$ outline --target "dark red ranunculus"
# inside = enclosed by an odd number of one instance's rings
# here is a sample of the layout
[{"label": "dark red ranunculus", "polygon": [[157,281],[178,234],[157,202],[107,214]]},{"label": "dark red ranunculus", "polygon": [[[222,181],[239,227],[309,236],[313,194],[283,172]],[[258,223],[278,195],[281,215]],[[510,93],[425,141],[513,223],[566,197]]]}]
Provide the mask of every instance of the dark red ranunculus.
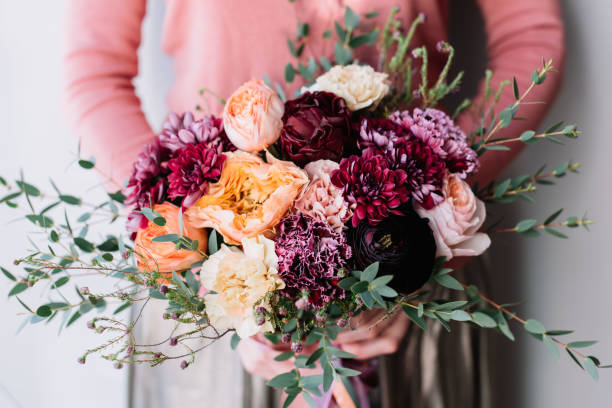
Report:
[{"label": "dark red ranunculus", "polygon": [[356,141],[351,134],[350,112],[344,99],[328,92],[306,92],[299,97],[285,103],[285,111],[282,119],[284,124],[280,137],[280,147],[285,156],[298,165],[303,166],[310,162],[322,159],[328,159],[338,162],[344,154],[353,151]]},{"label": "dark red ranunculus", "polygon": [[401,294],[409,294],[421,288],[429,279],[433,270],[436,252],[436,246],[433,233],[428,224],[428,220],[419,217],[411,208],[402,216],[390,216],[374,227],[364,220],[358,226],[347,231],[347,238],[353,250],[353,258],[358,269],[363,269],[372,263],[379,262],[379,276],[390,274],[395,276],[389,285]]}]

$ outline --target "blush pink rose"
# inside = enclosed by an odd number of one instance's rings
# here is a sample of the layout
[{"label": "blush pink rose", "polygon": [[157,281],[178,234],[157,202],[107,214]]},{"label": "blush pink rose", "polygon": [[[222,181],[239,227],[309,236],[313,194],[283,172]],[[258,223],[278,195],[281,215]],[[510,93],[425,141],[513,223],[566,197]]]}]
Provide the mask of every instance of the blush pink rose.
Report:
[{"label": "blush pink rose", "polygon": [[338,163],[328,160],[317,160],[306,165],[304,169],[310,178],[310,182],[299,199],[294,203],[294,208],[315,218],[322,220],[327,221],[334,230],[338,232],[342,231],[344,227],[344,223],[350,219],[352,212],[346,205],[340,190],[331,183],[330,176],[331,172],[339,168]]},{"label": "blush pink rose", "polygon": [[253,152],[259,152],[275,142],[279,137],[283,126],[282,119],[284,112],[284,104],[277,94],[261,81],[251,80],[237,89],[226,102],[223,113],[223,123],[225,131],[232,144],[242,151]]},{"label": "blush pink rose", "polygon": [[428,211],[418,205],[416,211],[421,217],[429,219],[429,224],[434,234],[437,247],[437,256],[445,256],[448,261],[455,256],[476,256],[481,254],[489,247],[491,242],[489,236],[478,231],[486,219],[486,212],[484,203],[475,197],[469,185],[456,174],[447,174],[444,181],[444,201]]}]

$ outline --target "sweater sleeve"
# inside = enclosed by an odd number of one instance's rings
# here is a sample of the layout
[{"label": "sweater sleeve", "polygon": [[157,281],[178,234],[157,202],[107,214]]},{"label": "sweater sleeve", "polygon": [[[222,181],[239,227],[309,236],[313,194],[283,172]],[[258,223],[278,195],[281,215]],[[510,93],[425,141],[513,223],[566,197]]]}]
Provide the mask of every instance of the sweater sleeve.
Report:
[{"label": "sweater sleeve", "polygon": [[66,113],[74,131],[80,140],[81,156],[86,157],[95,156],[96,168],[102,173],[108,188],[118,189],[129,175],[132,164],[143,145],[151,140],[154,135],[141,109],[132,81],[138,72],[138,61],[137,52],[141,37],[141,25],[146,9],[146,0],[69,0],[67,21],[66,52],[64,63],[64,101]]},{"label": "sweater sleeve", "polygon": [[[496,90],[502,80],[516,78],[521,93],[529,86],[532,71],[542,66],[542,59],[553,59],[553,64],[558,70],[562,67],[564,56],[564,32],[558,0],[516,0],[500,2],[499,0],[478,0],[485,22],[487,37],[488,68],[493,71],[491,86]],[[536,128],[543,118],[560,85],[561,75],[553,72],[548,75],[544,83],[535,87],[526,100],[544,102],[544,104],[521,105],[516,115],[528,120],[513,121],[509,127],[497,133],[495,137],[516,137],[526,130]],[[481,170],[475,179],[483,186],[493,180],[516,156],[522,149],[523,145],[519,142],[509,146],[511,151],[491,151],[481,156]],[[507,106],[514,102],[512,86],[507,86],[496,108],[497,114]],[[458,119],[458,123],[464,130],[471,130],[479,127],[475,119],[465,112]],[[484,80],[479,87],[479,93],[473,102],[478,103],[484,96]]]}]

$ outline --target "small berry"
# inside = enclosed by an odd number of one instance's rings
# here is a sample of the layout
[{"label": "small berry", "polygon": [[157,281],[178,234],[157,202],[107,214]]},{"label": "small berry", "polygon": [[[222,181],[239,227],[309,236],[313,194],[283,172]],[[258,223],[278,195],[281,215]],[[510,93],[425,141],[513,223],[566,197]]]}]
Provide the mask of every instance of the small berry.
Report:
[{"label": "small berry", "polygon": [[173,313],[169,316],[174,320],[178,320],[179,316],[175,313]]},{"label": "small berry", "polygon": [[307,297],[300,297],[295,303],[296,308],[300,310],[307,310],[309,302]]},{"label": "small berry", "polygon": [[160,288],[160,292],[165,295],[167,294],[169,290],[167,286],[166,285],[162,285]]},{"label": "small berry", "polygon": [[84,356],[80,356],[82,357],[79,357],[77,361],[79,362],[77,363],[84,364],[85,364],[86,360],[86,357]]},{"label": "small berry", "polygon": [[120,362],[115,362],[114,367],[117,369],[121,369],[123,368],[123,364]]},{"label": "small berry", "polygon": [[91,329],[95,329],[96,328],[95,326],[95,322],[92,320],[87,322],[87,328]]},{"label": "small berry", "polygon": [[158,359],[161,358],[162,354],[161,352],[156,352],[158,353],[155,353],[154,357]]},{"label": "small berry", "polygon": [[322,311],[320,311],[316,313],[315,318],[317,322],[325,322],[327,317],[326,314]]},{"label": "small berry", "polygon": [[105,331],[105,327],[96,327],[95,330],[98,333],[103,333]]},{"label": "small berry", "polygon": [[295,353],[300,353],[303,351],[303,347],[301,343],[299,342],[294,342],[292,343],[291,344],[291,350]]},{"label": "small berry", "polygon": [[170,346],[176,346],[178,342],[178,341],[177,337],[172,337],[169,342]]},{"label": "small berry", "polygon": [[256,323],[258,326],[262,326],[265,322],[265,318],[261,316],[256,318]]},{"label": "small berry", "polygon": [[83,295],[89,295],[90,292],[88,287],[83,287],[79,289],[80,293]]},{"label": "small berry", "polygon": [[339,321],[338,319],[337,326],[341,328],[345,328],[346,327],[348,323],[346,319],[340,319]]},{"label": "small berry", "polygon": [[267,309],[265,307],[259,306],[258,306],[255,311],[258,314],[264,315],[267,314]]},{"label": "small berry", "polygon": [[181,361],[180,365],[181,369],[185,369],[189,364],[187,361],[183,360],[184,361]]},{"label": "small berry", "polygon": [[291,340],[291,335],[290,333],[286,333],[282,336],[281,341],[284,343],[289,343]]}]

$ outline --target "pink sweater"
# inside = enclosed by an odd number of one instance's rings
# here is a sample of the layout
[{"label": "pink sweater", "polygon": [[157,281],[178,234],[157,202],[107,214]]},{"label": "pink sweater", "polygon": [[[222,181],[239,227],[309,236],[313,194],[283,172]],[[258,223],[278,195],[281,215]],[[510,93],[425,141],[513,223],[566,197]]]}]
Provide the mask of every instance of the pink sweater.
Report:
[{"label": "pink sweater", "polygon": [[[436,42],[447,38],[448,3],[443,0],[295,0],[167,0],[167,12],[164,27],[164,50],[175,59],[176,82],[168,96],[168,105],[173,112],[192,110],[196,104],[211,107],[212,113],[220,113],[221,106],[211,96],[205,104],[197,92],[204,86],[225,98],[246,79],[268,77],[282,84],[284,65],[292,60],[285,39],[295,36],[296,22],[309,22],[310,37],[302,59],[333,55],[333,42],[322,38],[323,32],[332,27],[335,20],[341,20],[346,4],[361,14],[375,9],[380,12],[375,22],[382,26],[392,5],[400,5],[400,18],[409,23],[420,11],[426,13],[427,21],[419,30],[413,45],[427,44],[430,48],[433,67],[440,67],[443,61],[433,50]],[[80,137],[83,154],[96,156],[98,168],[120,186],[129,175],[132,163],[142,147],[155,136],[146,120],[132,82],[138,71],[137,51],[141,38],[141,24],[146,10],[146,0],[69,0],[65,88],[67,111],[76,133]],[[558,0],[478,0],[485,19],[488,41],[488,66],[494,70],[493,86],[516,75],[521,90],[526,88],[532,71],[540,65],[543,58],[553,58],[557,67],[561,66],[563,58],[563,30]],[[546,110],[546,105],[528,105],[521,108],[519,116],[531,118],[526,121],[515,121],[504,133],[517,135],[523,130],[536,127]],[[483,170],[479,178],[483,181],[489,180],[509,163],[519,149],[483,156]],[[533,94],[533,100],[551,101],[559,85],[560,75],[551,75]],[[371,48],[359,56],[360,61],[374,63],[377,57]],[[509,88],[498,105],[501,109],[513,101],[512,92]],[[459,124],[467,129],[473,125],[469,116],[459,117]],[[302,83],[294,82],[289,95]]]}]

